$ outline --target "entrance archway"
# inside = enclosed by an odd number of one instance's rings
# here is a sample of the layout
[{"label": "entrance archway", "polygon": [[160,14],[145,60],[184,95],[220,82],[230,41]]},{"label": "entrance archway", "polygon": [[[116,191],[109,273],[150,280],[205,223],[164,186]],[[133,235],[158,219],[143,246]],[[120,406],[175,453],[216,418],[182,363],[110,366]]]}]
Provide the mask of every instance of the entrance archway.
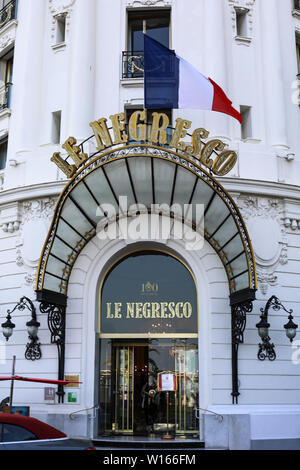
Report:
[{"label": "entrance archway", "polygon": [[[84,165],[68,183],[59,197],[50,229],[41,255],[36,282],[37,300],[41,301],[41,310],[48,314],[52,342],[57,343],[59,364],[59,379],[64,377],[64,344],[65,312],[69,279],[75,262],[82,250],[97,233],[98,224],[103,222],[107,216],[104,211],[99,213],[98,208],[107,205],[114,208],[115,217],[117,222],[124,216],[130,216],[130,211],[125,213],[119,198],[125,196],[129,206],[141,204],[150,212],[152,204],[176,206],[179,212],[170,211],[169,217],[187,220],[190,227],[197,233],[202,221],[204,221],[204,238],[213,248],[221,260],[227,275],[232,313],[232,399],[235,404],[239,396],[238,383],[238,349],[243,340],[243,335],[246,324],[246,313],[252,310],[252,302],[255,298],[256,285],[256,273],[254,256],[245,224],[237,207],[230,195],[211,174],[204,170],[198,160],[182,151],[175,152],[166,147],[147,144],[135,144],[100,152]],[[193,211],[186,213],[184,205],[203,205],[203,215]],[[63,401],[63,390],[59,394]]]},{"label": "entrance archway", "polygon": [[[160,435],[168,431],[178,436],[198,436],[199,424],[195,410],[198,406],[199,397],[198,370],[198,309],[197,290],[192,271],[179,259],[165,252],[150,250],[134,251],[117,261],[106,274],[100,288],[100,321],[99,428],[99,434],[131,435]],[[168,392],[159,386],[160,377],[170,377],[174,379],[174,389]]]}]

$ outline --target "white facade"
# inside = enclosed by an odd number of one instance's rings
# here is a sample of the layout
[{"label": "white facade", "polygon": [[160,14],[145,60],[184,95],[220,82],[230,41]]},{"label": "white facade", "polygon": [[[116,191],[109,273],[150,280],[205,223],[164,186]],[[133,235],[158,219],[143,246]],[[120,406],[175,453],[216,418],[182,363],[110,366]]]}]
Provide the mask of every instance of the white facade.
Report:
[{"label": "white facade", "polygon": [[[143,79],[121,79],[122,51],[127,51],[127,10],[143,8],[150,9],[171,8],[170,47],[221,86],[232,100],[235,108],[250,108],[250,117],[245,117],[243,131],[237,121],[224,114],[205,111],[173,110],[173,123],[178,116],[191,120],[194,127],[203,127],[210,131],[210,137],[219,137],[238,153],[238,162],[229,175],[217,179],[229,192],[239,207],[250,234],[257,264],[258,288],[252,312],[248,314],[244,342],[239,348],[239,369],[240,393],[238,405],[231,405],[231,312],[226,274],[220,259],[207,242],[200,253],[187,253],[179,242],[162,243],[166,249],[175,252],[188,264],[196,279],[199,293],[199,358],[200,408],[224,415],[222,423],[207,411],[203,436],[207,446],[242,448],[253,446],[285,446],[300,447],[300,345],[288,342],[283,327],[288,317],[283,310],[270,312],[270,335],[278,356],[275,361],[258,361],[257,354],[259,339],[256,326],[261,309],[271,295],[277,295],[287,308],[294,310],[294,322],[300,324],[300,145],[299,137],[300,109],[298,105],[296,35],[300,33],[300,13],[294,9],[292,0],[61,0],[18,0],[17,18],[0,28],[0,60],[13,47],[14,64],[10,104],[0,112],[0,137],[8,136],[6,168],[0,171],[0,307],[2,324],[9,309],[24,295],[35,299],[34,284],[39,259],[58,197],[66,182],[64,176],[50,160],[53,153],[61,150],[60,145],[71,135],[80,142],[91,135],[90,122],[103,116],[108,117],[129,107],[143,106]],[[44,385],[19,383],[15,384],[14,403],[30,405],[32,415],[43,419],[72,434],[93,434],[97,401],[95,377],[99,280],[111,258],[130,249],[133,241],[101,243],[94,238],[83,249],[73,268],[68,291],[65,375],[79,375],[81,382],[77,404],[47,404],[44,400]],[[9,342],[1,344],[0,375],[10,375],[13,354],[17,356],[16,374],[57,379],[57,347],[51,344],[46,315],[38,314],[42,359],[34,362],[24,360],[24,353],[27,336],[25,324],[28,319],[24,311],[13,316],[16,328]],[[60,143],[56,143],[57,130],[53,113],[61,112]],[[65,38],[61,43],[58,18],[65,13]],[[237,11],[245,12],[245,23],[241,31],[237,31]],[[0,382],[0,400],[9,395],[9,382]]]}]

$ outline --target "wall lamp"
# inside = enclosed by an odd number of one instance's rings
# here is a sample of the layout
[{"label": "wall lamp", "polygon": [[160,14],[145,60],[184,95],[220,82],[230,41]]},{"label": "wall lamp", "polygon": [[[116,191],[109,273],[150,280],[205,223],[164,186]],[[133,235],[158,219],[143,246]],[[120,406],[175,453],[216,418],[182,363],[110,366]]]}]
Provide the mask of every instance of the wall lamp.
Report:
[{"label": "wall lamp", "polygon": [[15,325],[12,321],[12,313],[16,310],[22,311],[27,308],[31,313],[31,318],[26,324],[27,330],[29,337],[30,342],[26,344],[25,358],[28,360],[37,360],[41,358],[40,344],[38,341],[38,329],[40,324],[37,320],[36,310],[31,300],[24,295],[12,310],[7,310],[6,322],[2,323],[2,332],[7,341],[12,336]]},{"label": "wall lamp", "polygon": [[271,361],[275,360],[276,358],[275,348],[273,343],[271,343],[271,339],[269,336],[269,331],[270,323],[268,323],[268,314],[271,307],[276,311],[282,309],[289,314],[288,318],[288,322],[283,326],[286,331],[286,335],[290,340],[291,343],[295,336],[298,325],[293,322],[293,318],[292,314],[293,310],[287,310],[276,296],[271,296],[267,302],[265,308],[261,308],[260,310],[262,314],[260,317],[261,318],[260,322],[255,325],[258,329],[258,333],[263,342],[259,344],[258,356],[257,354],[258,359],[262,361],[266,359],[266,357]]}]

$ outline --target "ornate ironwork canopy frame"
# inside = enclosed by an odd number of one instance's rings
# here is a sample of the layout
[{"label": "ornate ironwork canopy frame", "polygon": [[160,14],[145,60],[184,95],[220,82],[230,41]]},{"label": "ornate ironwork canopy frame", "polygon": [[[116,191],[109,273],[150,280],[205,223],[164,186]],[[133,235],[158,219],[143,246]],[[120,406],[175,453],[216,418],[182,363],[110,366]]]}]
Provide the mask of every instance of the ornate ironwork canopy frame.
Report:
[{"label": "ornate ironwork canopy frame", "polygon": [[[83,248],[96,235],[96,225],[87,233],[73,249],[72,256],[68,259],[61,281],[61,292],[53,292],[44,287],[45,268],[50,255],[61,212],[65,202],[72,194],[73,189],[91,173],[99,168],[105,168],[105,164],[122,159],[126,161],[132,157],[145,157],[170,161],[175,164],[193,173],[213,190],[213,196],[218,195],[226,205],[236,225],[236,236],[240,237],[247,261],[248,281],[248,287],[239,291],[235,291],[230,262],[223,251],[211,234],[204,233],[205,238],[214,249],[220,258],[227,274],[230,293],[230,302],[232,313],[232,389],[233,403],[237,403],[239,394],[238,388],[238,347],[243,341],[243,335],[246,324],[246,313],[251,311],[257,285],[255,261],[251,243],[245,224],[237,206],[228,192],[219,184],[215,178],[201,167],[199,160],[181,151],[173,151],[166,147],[147,144],[133,144],[98,152],[76,173],[66,185],[58,199],[49,232],[43,248],[39,264],[36,282],[37,299],[41,302],[41,310],[49,314],[53,320],[53,310],[59,310],[59,314],[63,320],[57,336],[55,326],[49,324],[53,344],[57,343],[59,359],[59,378],[62,379],[64,359],[65,312],[69,277],[75,262]],[[61,389],[60,396],[63,402],[63,393]]]}]

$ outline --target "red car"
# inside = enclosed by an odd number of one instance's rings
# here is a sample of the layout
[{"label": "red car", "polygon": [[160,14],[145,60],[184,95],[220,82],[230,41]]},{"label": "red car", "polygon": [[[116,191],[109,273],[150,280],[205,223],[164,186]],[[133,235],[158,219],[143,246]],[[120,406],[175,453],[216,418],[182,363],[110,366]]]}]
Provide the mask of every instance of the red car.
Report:
[{"label": "red car", "polygon": [[47,424],[35,418],[14,414],[4,413],[0,412],[0,450],[86,450],[94,450],[93,444],[89,439],[81,438],[69,438],[66,434]]}]

